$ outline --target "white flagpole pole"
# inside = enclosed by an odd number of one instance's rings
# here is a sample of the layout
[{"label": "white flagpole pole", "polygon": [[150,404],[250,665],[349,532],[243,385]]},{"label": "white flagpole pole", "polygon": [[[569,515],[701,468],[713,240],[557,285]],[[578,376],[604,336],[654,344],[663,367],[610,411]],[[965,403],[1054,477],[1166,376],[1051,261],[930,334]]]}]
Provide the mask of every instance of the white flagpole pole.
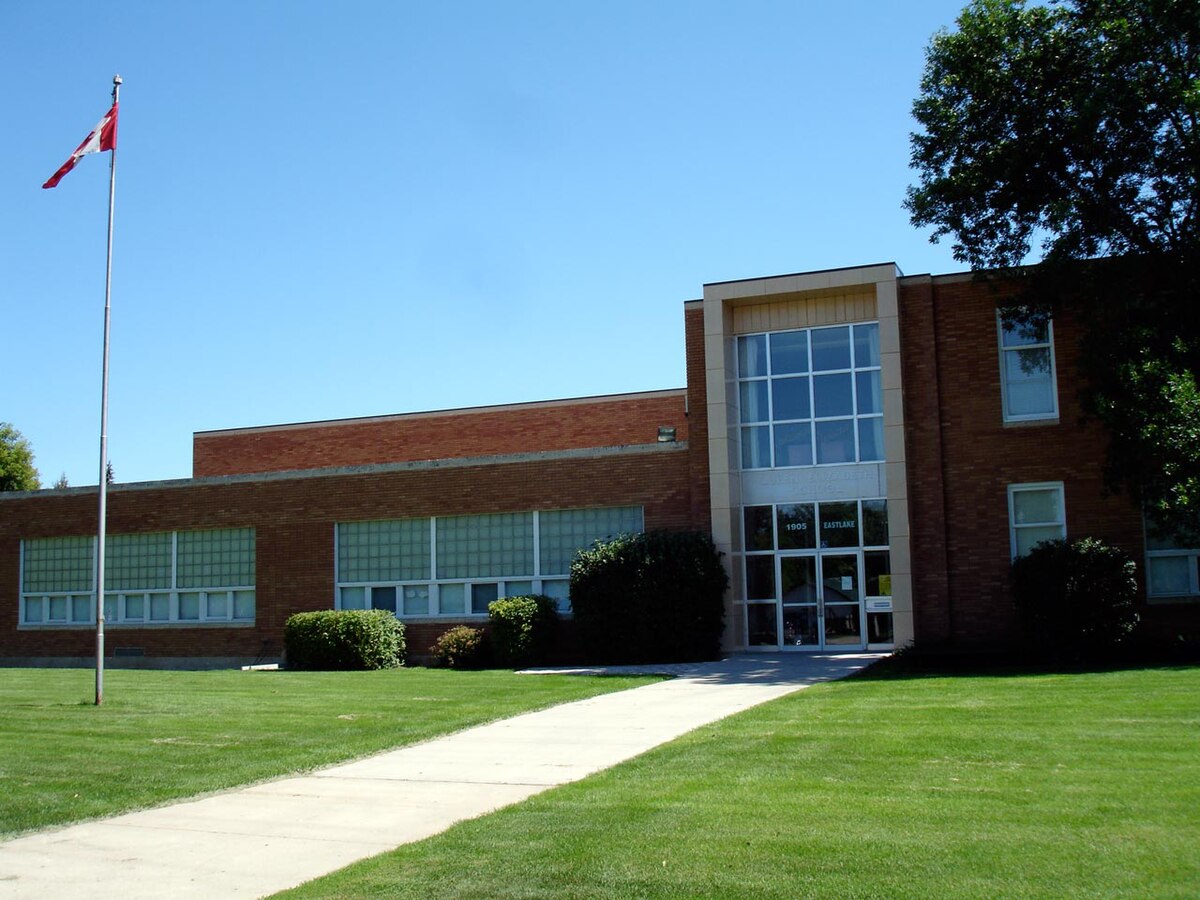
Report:
[{"label": "white flagpole pole", "polygon": [[[95,676],[95,705],[101,705],[103,697],[104,655],[104,597],[107,484],[107,433],[111,292],[111,278],[114,212],[116,143],[111,150],[104,316],[103,323],[102,385],[100,438],[99,497],[96,566],[96,653]],[[117,105],[122,79],[118,74],[113,77],[113,104]]]}]

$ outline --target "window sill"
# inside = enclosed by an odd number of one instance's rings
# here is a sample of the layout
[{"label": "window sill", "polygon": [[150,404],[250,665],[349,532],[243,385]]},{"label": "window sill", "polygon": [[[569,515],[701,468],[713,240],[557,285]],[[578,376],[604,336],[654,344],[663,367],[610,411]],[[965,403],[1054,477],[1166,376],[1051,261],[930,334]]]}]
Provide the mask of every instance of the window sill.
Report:
[{"label": "window sill", "polygon": [[1060,417],[1056,415],[1051,417],[1028,419],[1007,420],[1003,421],[1003,428],[1023,428],[1036,427],[1055,426],[1060,424]]},{"label": "window sill", "polygon": [[[238,621],[219,621],[197,622],[188,621],[137,623],[123,623],[105,622],[105,631],[115,630],[120,631],[174,629],[219,628],[256,628],[256,622],[251,620],[240,620]],[[21,623],[17,627],[17,631],[96,631],[96,623]]]},{"label": "window sill", "polygon": [[1200,595],[1188,594],[1190,595],[1152,596],[1148,596],[1146,599],[1147,604],[1152,606],[1175,605],[1193,605],[1200,604]]}]

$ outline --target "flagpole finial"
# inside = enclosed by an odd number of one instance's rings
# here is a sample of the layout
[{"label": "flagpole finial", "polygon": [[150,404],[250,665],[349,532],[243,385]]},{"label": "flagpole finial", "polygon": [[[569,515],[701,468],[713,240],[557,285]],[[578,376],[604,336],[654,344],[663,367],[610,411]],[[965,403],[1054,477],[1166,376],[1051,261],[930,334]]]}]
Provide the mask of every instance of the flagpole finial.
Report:
[{"label": "flagpole finial", "polygon": [[112,94],[114,103],[116,103],[118,99],[119,91],[121,84],[123,83],[120,75],[116,74],[113,78],[113,89]]}]

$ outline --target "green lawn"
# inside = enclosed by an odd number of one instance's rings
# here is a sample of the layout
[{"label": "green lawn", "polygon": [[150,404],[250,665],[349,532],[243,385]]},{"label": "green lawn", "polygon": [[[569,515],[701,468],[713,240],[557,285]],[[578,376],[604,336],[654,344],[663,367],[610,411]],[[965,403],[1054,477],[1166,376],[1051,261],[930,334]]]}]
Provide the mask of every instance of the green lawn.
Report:
[{"label": "green lawn", "polygon": [[813,688],[725,720],[606,772],[341,871],[284,895],[290,897],[590,898],[595,897],[988,897],[1197,897],[1200,885],[1200,667],[1087,674],[858,679]]},{"label": "green lawn", "polygon": [[519,676],[509,672],[457,672],[419,669],[348,673],[209,671],[205,672],[107,671],[104,706],[94,707],[94,673],[90,670],[0,668],[0,838],[19,831],[101,816],[326,765],[530,710],[654,681],[646,678],[584,678],[565,676]]}]

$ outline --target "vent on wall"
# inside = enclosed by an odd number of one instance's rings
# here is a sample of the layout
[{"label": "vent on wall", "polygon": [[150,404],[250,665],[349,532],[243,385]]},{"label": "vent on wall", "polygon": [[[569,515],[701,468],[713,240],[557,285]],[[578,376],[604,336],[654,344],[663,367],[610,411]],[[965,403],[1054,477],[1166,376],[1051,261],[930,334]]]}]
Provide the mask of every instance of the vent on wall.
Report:
[{"label": "vent on wall", "polygon": [[114,657],[144,657],[145,653],[144,648],[138,647],[118,647],[114,649]]}]

